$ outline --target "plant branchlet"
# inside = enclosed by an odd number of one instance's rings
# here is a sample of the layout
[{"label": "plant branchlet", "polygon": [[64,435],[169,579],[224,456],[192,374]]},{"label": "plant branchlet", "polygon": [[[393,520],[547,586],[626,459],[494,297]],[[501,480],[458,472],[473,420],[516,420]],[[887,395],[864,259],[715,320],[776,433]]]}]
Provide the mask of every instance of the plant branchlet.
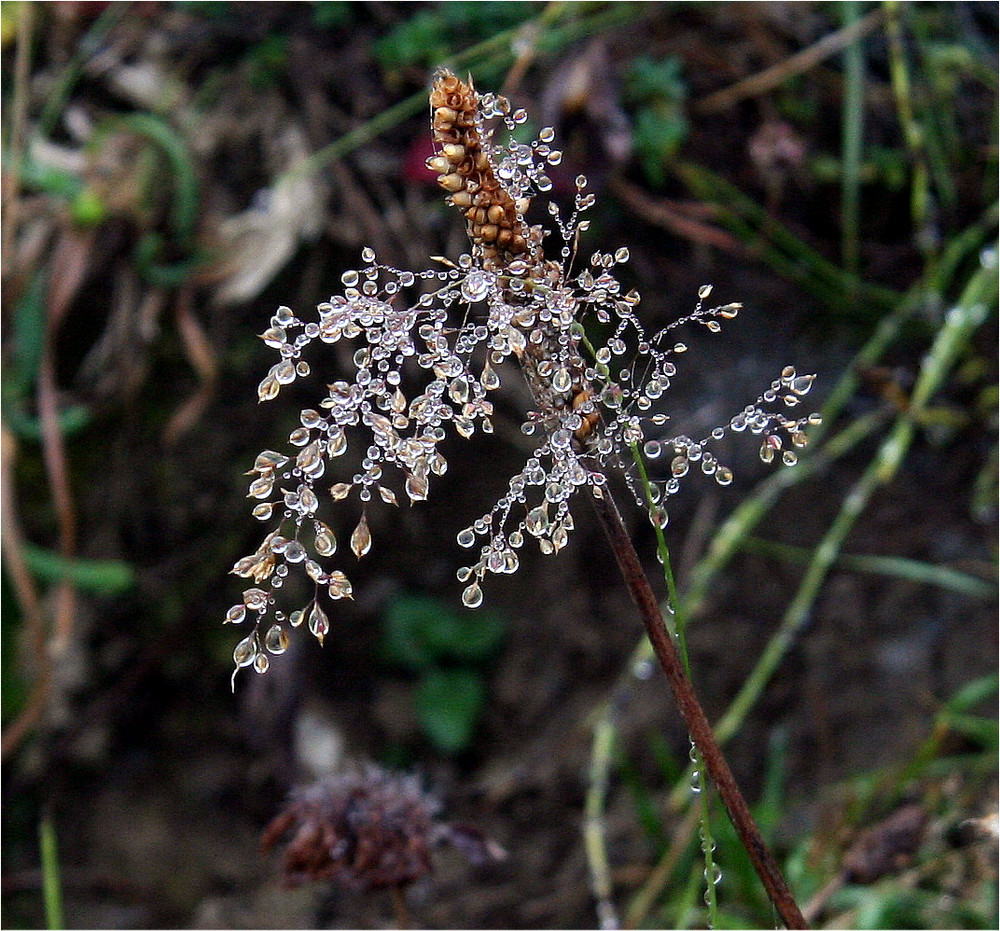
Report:
[{"label": "plant branchlet", "polygon": [[[533,202],[553,188],[546,171],[562,160],[549,127],[528,144],[513,137],[528,115],[498,95],[477,93],[470,82],[442,69],[435,77],[429,101],[436,152],[426,163],[466,222],[471,251],[418,274],[381,264],[371,249],[362,250],[363,268],[342,275],[343,291],[317,307],[317,320],[302,320],[289,307],[278,308],[262,338],[280,356],[257,388],[261,401],[275,399],[282,387],[312,373],[305,354],[313,342],[353,344],[353,376],[332,382],[291,432],[289,453],[266,450],[256,459],[249,488],[254,517],[272,525],[255,552],[239,560],[232,571],[252,583],[225,619],[252,627],[233,652],[237,669],[250,665],[261,674],[288,645],[289,629],[305,624],[320,643],[330,631],[329,602],[352,596],[352,586],[343,570],[330,563],[339,548],[330,506],[353,498],[360,508],[348,545],[358,559],[373,545],[367,512],[376,500],[395,507],[404,495],[413,504],[428,497],[432,480],[448,468],[441,441],[493,430],[490,394],[500,386],[501,373],[516,361],[534,400],[521,428],[538,443],[494,506],[458,534],[458,544],[476,555],[457,573],[466,607],[481,605],[485,576],[517,572],[521,548],[533,538],[544,555],[564,548],[574,527],[571,505],[580,490],[590,491],[621,565],[634,559],[630,541],[613,524],[606,474],[621,471],[634,498],[658,528],[667,524],[669,500],[689,472],[699,471],[725,486],[733,474],[712,449],[729,432],[748,432],[759,437],[761,459],[793,465],[816,415],[788,416],[810,390],[814,377],[787,366],[756,400],[702,438],[667,434],[663,397],[677,373],[677,360],[688,348],[674,334],[685,324],[699,324],[714,332],[742,309],[738,302],[706,306],[712,287],[702,286],[694,311],[650,336],[637,318],[638,292],[624,290],[614,271],[630,258],[625,248],[579,260],[579,241],[589,224],[584,215],[595,203],[584,176],[577,177],[571,213],[566,217],[554,202],[547,209],[553,231],[527,221]],[[712,736],[703,715],[694,723],[684,705],[699,707],[682,669],[667,672],[691,732],[715,777],[721,771],[719,750],[701,745]],[[312,598],[287,614],[278,607],[281,588],[290,572],[302,570],[314,586]],[[631,454],[638,447],[648,459],[669,458],[667,477],[653,481],[639,475]],[[321,485],[351,443],[363,449],[358,471]],[[770,859],[761,873],[770,894],[782,883]],[[774,900],[787,924],[802,922],[796,907]],[[653,596],[629,583],[640,609]],[[653,599],[643,616],[663,628]],[[502,144],[493,135],[501,125],[512,137]],[[744,841],[756,846],[760,836],[745,828]],[[588,330],[605,334],[597,347],[588,339]]]}]

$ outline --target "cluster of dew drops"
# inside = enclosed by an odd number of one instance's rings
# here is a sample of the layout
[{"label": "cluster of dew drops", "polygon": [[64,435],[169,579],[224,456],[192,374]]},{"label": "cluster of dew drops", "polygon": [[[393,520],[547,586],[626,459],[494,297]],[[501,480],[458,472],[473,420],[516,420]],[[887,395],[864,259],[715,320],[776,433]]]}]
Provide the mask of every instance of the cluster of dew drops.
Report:
[{"label": "cluster of dew drops", "polygon": [[[483,603],[482,580],[486,573],[510,574],[520,566],[517,552],[530,536],[545,555],[561,550],[574,526],[569,499],[588,484],[601,494],[607,467],[622,468],[639,505],[647,507],[646,491],[630,472],[631,448],[639,447],[652,460],[671,450],[670,478],[652,486],[651,521],[666,524],[665,501],[694,463],[724,486],[733,476],[706,448],[729,431],[762,434],[761,459],[792,464],[816,415],[793,421],[763,406],[778,401],[793,407],[809,390],[813,377],[786,368],[761,397],[703,440],[644,438],[669,419],[654,409],[676,373],[673,357],[687,350],[682,342],[668,344],[670,330],[692,321],[718,331],[719,320],[735,317],[740,304],[703,308],[712,287],[702,287],[695,310],[649,339],[635,314],[640,295],[623,290],[612,270],[629,260],[627,249],[593,255],[588,266],[573,270],[579,237],[590,225],[580,215],[595,203],[584,176],[577,177],[573,213],[564,220],[556,203],[548,206],[561,238],[559,269],[540,287],[528,262],[516,260],[501,272],[483,268],[472,253],[416,273],[380,264],[371,248],[362,250],[363,267],[342,274],[343,292],[317,306],[316,319],[302,320],[289,307],[278,307],[261,339],[280,356],[257,387],[260,401],[274,400],[283,388],[312,373],[304,354],[313,343],[351,343],[353,378],[334,381],[313,408],[303,409],[288,439],[290,451],[263,450],[248,473],[254,518],[276,523],[253,553],[237,560],[231,572],[252,583],[227,613],[224,622],[252,627],[234,649],[235,676],[245,666],[262,674],[289,645],[288,629],[304,626],[322,643],[331,626],[321,595],[334,601],[353,596],[346,573],[327,564],[338,551],[337,532],[320,516],[331,502],[357,501],[361,511],[348,540],[350,551],[359,559],[372,549],[367,507],[375,500],[397,506],[404,495],[411,504],[428,498],[431,480],[449,468],[440,445],[451,434],[493,433],[491,393],[501,386],[500,372],[543,335],[551,354],[534,373],[548,383],[531,386],[538,410],[530,412],[521,430],[540,439],[537,448],[490,511],[458,534],[458,545],[470,549],[482,538],[478,561],[457,571],[464,605],[474,608]],[[521,203],[553,187],[545,171],[562,158],[547,127],[530,143],[484,141],[502,184]],[[302,571],[314,588],[305,607],[286,613],[277,607],[280,591],[293,569]],[[483,118],[501,117],[511,131],[528,117],[495,95],[480,97]],[[585,338],[588,318],[611,328],[607,342],[592,351]],[[582,370],[587,397],[579,409],[565,402],[574,387],[569,372]],[[319,483],[351,448],[350,466],[327,488]],[[589,412],[601,414],[593,431],[581,443],[579,432]]]}]

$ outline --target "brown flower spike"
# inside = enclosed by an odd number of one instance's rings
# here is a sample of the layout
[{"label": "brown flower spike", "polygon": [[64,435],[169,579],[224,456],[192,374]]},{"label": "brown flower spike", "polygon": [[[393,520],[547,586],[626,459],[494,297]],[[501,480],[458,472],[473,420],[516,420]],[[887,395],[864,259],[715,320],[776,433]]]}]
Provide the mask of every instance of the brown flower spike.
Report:
[{"label": "brown flower spike", "polygon": [[466,219],[469,238],[479,248],[484,268],[505,269],[511,261],[532,251],[540,254],[540,243],[529,249],[531,236],[522,217],[529,203],[525,197],[518,204],[498,181],[489,154],[482,144],[479,99],[471,84],[462,82],[452,73],[442,70],[436,76],[430,98],[434,140],[440,147],[439,153],[428,161],[429,169],[439,172],[438,183],[451,194],[447,199],[462,211]]}]

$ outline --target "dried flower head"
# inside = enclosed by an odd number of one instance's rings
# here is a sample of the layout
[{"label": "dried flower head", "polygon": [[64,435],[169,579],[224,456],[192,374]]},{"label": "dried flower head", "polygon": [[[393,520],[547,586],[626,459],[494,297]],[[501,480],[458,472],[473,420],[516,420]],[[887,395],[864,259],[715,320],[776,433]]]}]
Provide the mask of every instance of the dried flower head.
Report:
[{"label": "dried flower head", "polygon": [[267,827],[261,841],[263,849],[270,849],[290,834],[284,853],[282,871],[286,885],[295,886],[314,881],[332,880],[344,886],[363,891],[381,888],[402,888],[432,871],[431,850],[446,842],[463,852],[472,863],[481,864],[503,859],[505,852],[472,826],[447,824],[438,820],[438,802],[423,792],[416,777],[390,773],[372,766],[360,771],[327,778],[293,793],[282,812]]},{"label": "dried flower head", "polygon": [[[440,444],[450,434],[492,433],[490,393],[499,388],[501,373],[516,362],[534,398],[521,430],[539,443],[493,507],[457,535],[459,545],[476,553],[458,572],[466,607],[482,604],[484,576],[516,572],[522,545],[532,538],[546,555],[564,548],[574,524],[569,503],[583,487],[602,493],[608,469],[622,471],[640,507],[647,508],[647,489],[636,479],[633,453],[669,458],[669,477],[652,483],[649,518],[660,527],[667,522],[667,503],[689,471],[697,470],[726,486],[734,476],[710,449],[730,431],[758,435],[761,459],[793,465],[815,415],[795,419],[782,412],[798,405],[815,378],[787,366],[759,398],[704,438],[663,434],[669,418],[661,406],[686,346],[673,335],[684,324],[699,324],[715,332],[742,309],[739,303],[705,306],[713,288],[703,286],[695,310],[650,337],[636,316],[639,294],[623,290],[614,270],[630,258],[625,247],[578,262],[578,246],[594,199],[581,175],[568,217],[552,202],[547,207],[558,245],[558,259],[548,258],[542,248],[547,231],[525,219],[533,199],[553,187],[545,171],[562,160],[547,127],[531,143],[493,141],[496,126],[512,131],[528,118],[501,96],[476,93],[471,83],[441,70],[431,92],[432,128],[438,151],[427,163],[466,221],[472,249],[453,262],[439,258],[440,267],[415,273],[380,264],[371,248],[362,250],[363,267],[342,275],[343,291],[317,307],[317,320],[302,320],[289,307],[280,307],[261,338],[281,356],[258,386],[260,401],[274,399],[283,387],[311,373],[304,354],[313,342],[354,344],[352,380],[335,380],[313,408],[303,410],[288,453],[264,451],[254,464],[249,490],[259,521],[278,520],[255,553],[238,561],[232,572],[254,583],[225,617],[231,623],[254,622],[234,651],[235,666],[267,670],[269,658],[287,649],[287,627],[306,626],[321,643],[331,627],[323,601],[351,597],[351,582],[328,562],[339,546],[334,531],[321,515],[334,503],[355,499],[360,509],[348,546],[358,559],[373,545],[366,512],[373,502],[422,501],[448,465]],[[288,615],[276,609],[277,591],[290,571],[301,569],[314,584],[314,597]],[[362,443],[361,469],[326,486],[320,483],[351,443]],[[601,345],[592,346],[587,328],[607,334]]]}]

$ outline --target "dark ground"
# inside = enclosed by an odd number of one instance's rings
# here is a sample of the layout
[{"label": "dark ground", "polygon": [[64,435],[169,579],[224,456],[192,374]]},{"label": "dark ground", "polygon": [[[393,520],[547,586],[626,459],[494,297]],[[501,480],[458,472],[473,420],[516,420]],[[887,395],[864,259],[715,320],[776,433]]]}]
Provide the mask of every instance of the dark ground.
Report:
[{"label": "dark ground", "polygon": [[[37,130],[59,79],[87,54],[48,137],[106,203],[98,222],[80,223],[81,205],[22,181],[15,222],[5,199],[4,295],[6,372],[31,369],[14,316],[36,273],[49,276],[47,345],[59,406],[84,405],[90,421],[65,439],[67,480],[55,479],[35,440],[5,425],[5,500],[16,505],[22,539],[58,551],[73,510],[80,557],[128,562],[136,584],[120,594],[43,583],[43,615],[71,620],[45,637],[59,648],[43,716],[7,747],[39,667],[29,613],[4,547],[4,926],[41,926],[36,820],[48,805],[58,831],[67,927],[387,927],[394,921],[391,899],[317,886],[288,891],[279,884],[279,854],[261,855],[258,838],[293,784],[356,760],[406,760],[442,802],[446,820],[474,822],[509,853],[503,864],[475,868],[449,850],[407,895],[411,920],[419,927],[595,927],[581,827],[595,710],[611,696],[641,633],[594,518],[578,506],[575,539],[557,558],[527,557],[516,576],[490,580],[486,603],[507,621],[507,637],[486,678],[489,700],[470,747],[457,756],[436,752],[421,735],[413,704],[413,679],[380,659],[380,615],[398,592],[423,592],[458,605],[456,531],[487,509],[526,455],[513,392],[498,400],[497,435],[454,450],[451,469],[424,505],[373,515],[374,550],[352,573],[357,599],[344,607],[323,650],[301,636],[264,678],[244,672],[234,696],[228,691],[233,631],[220,623],[241,588],[226,570],[257,543],[241,476],[261,448],[279,448],[297,410],[293,395],[259,408],[254,389],[269,360],[254,338],[280,302],[304,309],[328,296],[368,242],[391,264],[421,270],[430,254],[458,255],[461,229],[417,167],[426,153],[426,118],[421,107],[291,193],[292,206],[249,234],[247,209],[286,167],[420,90],[437,59],[398,64],[385,44],[418,9],[441,17],[435,5],[127,4],[91,52],[84,42],[104,4],[51,4],[36,8],[25,120]],[[788,57],[840,27],[825,4],[642,4],[633,21],[605,25],[530,61],[509,91],[516,103],[556,124],[567,152],[566,179],[585,169],[602,199],[585,251],[629,245],[628,284],[643,292],[642,319],[652,330],[691,309],[699,284],[747,309],[719,335],[697,332],[669,399],[675,432],[706,431],[751,400],[785,363],[820,375],[810,405],[820,407],[884,312],[845,298],[840,309],[768,266],[767,257],[712,223],[718,217],[671,174],[651,180],[634,156],[612,165],[600,149],[611,110],[589,115],[558,95],[570,67],[599,47],[609,67],[588,77],[587,95],[636,116],[624,79],[635,58],[681,58],[689,130],[678,157],[721,173],[825,258],[839,261],[839,183],[821,179],[809,158],[840,151],[841,64],[837,55],[779,88],[706,115],[696,102]],[[787,783],[780,837],[789,849],[807,838],[838,837],[846,781],[911,762],[949,696],[997,668],[997,603],[896,576],[835,568],[824,583],[805,627],[726,753],[749,798],[760,796],[774,737],[786,740]],[[973,490],[996,447],[995,410],[980,400],[998,380],[994,315],[938,400],[958,426],[920,432],[896,479],[879,489],[844,544],[844,553],[899,556],[995,579],[996,503],[976,510]],[[721,716],[772,637],[804,573],[801,565],[744,552],[717,578],[689,636],[693,676],[710,718]],[[145,136],[110,135],[96,156],[84,143],[109,115],[158,111],[188,144],[201,191],[192,236],[214,259],[178,284],[135,271],[132,246],[151,230],[175,235],[157,254],[163,266],[186,258],[169,211],[181,195],[136,192]],[[861,260],[864,279],[904,293],[925,267],[909,219],[908,188],[875,181],[862,187]],[[673,507],[667,534],[682,587],[721,520],[767,476],[750,437],[724,448],[738,478],[729,489],[692,481]],[[953,202],[940,212],[937,232],[946,239],[978,218],[995,192],[996,89],[969,79],[955,115],[965,147]],[[755,533],[767,540],[815,548],[873,454],[878,436],[784,495]],[[658,673],[620,694],[620,746],[670,827],[669,784],[648,748],[661,735],[680,762],[687,740]],[[618,902],[626,903],[657,859],[628,790],[613,778],[605,821]],[[927,4],[912,33],[963,49],[996,71],[996,7],[982,4]],[[885,34],[878,28],[864,41],[870,80],[865,140],[873,150],[904,151],[887,73]],[[764,123],[789,129],[805,155],[763,176],[748,154]],[[882,364],[911,385],[934,329],[921,321],[894,343]],[[995,813],[995,771],[952,787],[965,819]],[[868,384],[844,408],[842,424],[891,402]],[[16,43],[4,34],[4,105],[12,113]],[[654,569],[652,531],[638,513],[627,514],[638,548]],[[491,34],[474,24],[447,36],[457,50]],[[519,71],[495,55],[481,89]],[[28,391],[27,411],[41,418],[43,389]],[[673,210],[667,230],[650,219],[654,209]],[[248,280],[274,258],[274,272]]]}]

